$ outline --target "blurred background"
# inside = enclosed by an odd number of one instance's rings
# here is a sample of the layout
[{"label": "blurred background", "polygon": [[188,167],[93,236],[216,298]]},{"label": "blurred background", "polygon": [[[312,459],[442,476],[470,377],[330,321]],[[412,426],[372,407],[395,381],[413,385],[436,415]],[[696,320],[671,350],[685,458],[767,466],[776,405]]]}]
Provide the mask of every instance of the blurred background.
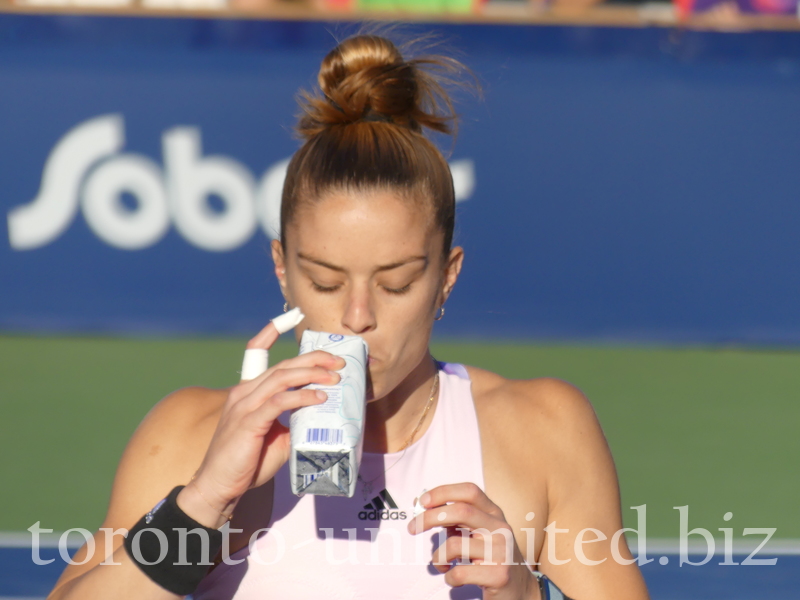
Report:
[{"label": "blurred background", "polygon": [[[461,127],[455,144],[445,141],[458,196],[457,243],[466,247],[465,271],[435,332],[434,354],[438,359],[477,365],[511,377],[555,376],[577,384],[593,402],[617,462],[626,527],[638,527],[636,506],[645,506],[649,558],[643,568],[654,599],[795,598],[800,584],[799,450],[800,330],[800,32],[796,0],[642,2],[459,0],[5,0],[0,3],[0,202],[6,225],[0,258],[0,599],[45,597],[64,565],[50,537],[50,566],[32,564],[28,527],[97,529],[104,515],[114,470],[128,438],[149,409],[170,391],[188,385],[223,387],[236,382],[244,341],[281,310],[282,299],[272,276],[268,244],[277,233],[280,192],[287,160],[298,146],[291,134],[297,89],[313,85],[321,58],[363,20],[402,22],[404,36],[433,32],[480,76],[485,98],[460,98]],[[689,528],[706,528],[718,541],[717,556],[702,566],[678,566],[679,506],[689,505]],[[773,529],[775,534],[759,558],[779,557],[769,566],[721,566],[722,528],[731,528],[739,563]],[[292,341],[284,341],[275,353],[283,358],[297,353]]]}]

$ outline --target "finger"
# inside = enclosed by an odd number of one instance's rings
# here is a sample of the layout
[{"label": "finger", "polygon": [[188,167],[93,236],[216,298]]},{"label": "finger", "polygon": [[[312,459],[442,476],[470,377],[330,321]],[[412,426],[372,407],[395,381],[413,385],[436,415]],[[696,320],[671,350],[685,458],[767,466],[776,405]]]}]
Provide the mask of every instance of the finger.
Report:
[{"label": "finger", "polygon": [[269,349],[275,342],[281,334],[289,331],[298,325],[305,317],[298,307],[295,308],[274,318],[253,338],[247,344],[247,349]]},{"label": "finger", "polygon": [[435,527],[465,527],[473,530],[478,529],[484,529],[488,531],[493,531],[499,528],[508,527],[504,521],[480,510],[473,505],[461,502],[435,507],[425,511],[409,523],[409,533],[417,534]]},{"label": "finger", "polygon": [[275,364],[270,370],[275,370],[288,368],[320,366],[332,370],[338,370],[342,368],[346,365],[345,359],[341,357],[322,350],[316,350],[311,352],[306,353],[287,359]]},{"label": "finger", "polygon": [[470,530],[465,528],[447,528],[448,535],[444,542],[433,551],[431,564],[441,573],[447,572],[452,566],[453,561],[463,561],[482,560],[485,556],[485,542],[482,536],[475,538],[470,535]]},{"label": "finger", "polygon": [[268,369],[268,350],[277,340],[281,334],[290,330],[299,324],[305,317],[297,307],[273,319],[253,338],[249,341],[246,347],[241,374],[241,381],[248,381],[256,378]]},{"label": "finger", "polygon": [[512,567],[503,565],[491,566],[485,566],[474,564],[466,564],[464,565],[457,565],[449,569],[445,575],[445,583],[453,587],[458,587],[469,584],[491,589],[501,589],[508,584],[511,578],[510,570],[517,567]]},{"label": "finger", "polygon": [[303,389],[282,392],[274,395],[245,418],[250,421],[258,427],[259,425],[268,429],[281,413],[301,407],[322,404],[327,400],[327,395],[323,392],[318,390]]},{"label": "finger", "polygon": [[[271,377],[273,373],[283,369],[309,367],[320,367],[332,371],[339,370],[345,366],[346,362],[343,358],[321,350],[310,352],[282,361],[271,367],[256,377],[249,379],[243,378],[236,390],[231,401],[236,402],[254,391],[262,382]],[[243,366],[242,374],[245,375],[245,370]],[[246,353],[252,351],[247,349]],[[253,350],[255,353],[259,350]]]},{"label": "finger", "polygon": [[269,357],[268,356],[268,350],[275,342],[278,338],[280,334],[275,324],[271,321],[253,338],[247,343],[242,365],[240,380],[247,381],[255,379],[265,372],[268,368]]},{"label": "finger", "polygon": [[498,518],[503,518],[503,514],[500,508],[490,500],[479,486],[471,482],[465,482],[456,484],[441,485],[426,492],[420,498],[420,502],[424,508],[436,507],[455,502],[467,503],[486,513]]},{"label": "finger", "polygon": [[240,376],[240,381],[247,381],[255,379],[268,370],[268,350],[256,348],[249,348],[245,350]]},{"label": "finger", "polygon": [[275,395],[293,388],[298,388],[314,383],[326,386],[334,385],[340,381],[340,374],[320,367],[307,367],[303,368],[284,369],[276,371],[268,378],[261,381],[259,385],[246,396],[236,403],[237,410],[248,412],[255,410]]},{"label": "finger", "polygon": [[274,323],[271,320],[262,330],[249,340],[246,346],[247,349],[269,349],[276,342],[280,335]]}]

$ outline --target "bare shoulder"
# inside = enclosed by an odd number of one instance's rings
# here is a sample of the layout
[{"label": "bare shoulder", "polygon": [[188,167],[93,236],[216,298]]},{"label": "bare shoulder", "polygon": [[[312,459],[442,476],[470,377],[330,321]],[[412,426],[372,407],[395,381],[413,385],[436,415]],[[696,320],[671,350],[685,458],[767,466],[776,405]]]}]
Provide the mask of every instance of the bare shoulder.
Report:
[{"label": "bare shoulder", "polygon": [[522,427],[529,431],[531,426],[544,435],[562,437],[582,436],[597,425],[597,417],[589,400],[576,386],[559,379],[546,377],[522,380],[508,379],[494,373],[474,367],[468,367],[476,408],[487,417],[493,426],[515,429]]},{"label": "bare shoulder", "polygon": [[493,460],[523,462],[525,466],[545,477],[541,484],[547,489],[550,502],[555,502],[558,496],[569,494],[573,486],[580,483],[583,475],[594,477],[599,473],[613,474],[614,467],[605,437],[593,407],[588,398],[573,384],[554,378],[537,378],[526,380],[508,379],[485,370],[469,367],[475,404],[482,432],[482,440],[492,451]]}]

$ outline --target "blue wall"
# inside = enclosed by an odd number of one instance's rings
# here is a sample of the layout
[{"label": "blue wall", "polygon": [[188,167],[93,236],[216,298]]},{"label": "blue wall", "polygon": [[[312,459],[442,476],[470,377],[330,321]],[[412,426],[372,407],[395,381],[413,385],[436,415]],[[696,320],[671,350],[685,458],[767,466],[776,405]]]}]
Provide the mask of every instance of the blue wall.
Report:
[{"label": "blue wall", "polygon": [[[437,332],[449,335],[602,340],[780,343],[800,343],[800,33],[734,34],[643,29],[469,25],[434,26],[448,38],[483,79],[486,99],[461,103],[464,120],[452,157],[462,171],[457,241],[467,248],[466,268]],[[265,172],[291,155],[297,145],[290,135],[296,89],[313,83],[320,60],[347,27],[327,23],[6,15],[0,17],[0,210],[11,219],[0,242],[0,328],[7,331],[251,332],[280,310],[282,301],[272,277],[267,249],[270,212]],[[191,200],[203,196],[202,177],[216,183],[221,176],[237,214],[192,212]],[[114,191],[126,181],[139,185],[148,214],[114,210]],[[18,217],[38,197],[42,216]]]}]

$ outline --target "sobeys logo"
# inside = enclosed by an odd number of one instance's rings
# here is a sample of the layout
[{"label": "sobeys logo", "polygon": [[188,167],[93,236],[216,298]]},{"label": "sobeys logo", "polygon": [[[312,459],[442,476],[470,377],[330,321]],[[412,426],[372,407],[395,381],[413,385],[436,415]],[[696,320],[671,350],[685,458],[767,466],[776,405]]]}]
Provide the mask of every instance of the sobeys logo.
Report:
[{"label": "sobeys logo", "polygon": [[388,491],[384,488],[371,502],[364,505],[363,510],[358,513],[359,520],[405,520],[407,517],[407,512],[398,510],[398,507]]},{"label": "sobeys logo", "polygon": [[[79,208],[92,231],[107,244],[125,250],[140,250],[157,244],[173,225],[186,241],[202,250],[218,252],[234,250],[248,241],[259,227],[272,239],[279,235],[281,193],[289,158],[273,163],[257,181],[247,167],[232,158],[218,155],[203,156],[200,128],[188,126],[175,127],[162,132],[163,167],[145,155],[122,152],[125,140],[123,115],[108,114],[85,121],[67,132],[52,149],[45,164],[38,194],[31,202],[11,209],[8,214],[9,242],[14,250],[30,250],[50,244],[65,232],[73,222]],[[470,159],[451,162],[457,202],[468,199],[474,188],[474,165]]]}]

